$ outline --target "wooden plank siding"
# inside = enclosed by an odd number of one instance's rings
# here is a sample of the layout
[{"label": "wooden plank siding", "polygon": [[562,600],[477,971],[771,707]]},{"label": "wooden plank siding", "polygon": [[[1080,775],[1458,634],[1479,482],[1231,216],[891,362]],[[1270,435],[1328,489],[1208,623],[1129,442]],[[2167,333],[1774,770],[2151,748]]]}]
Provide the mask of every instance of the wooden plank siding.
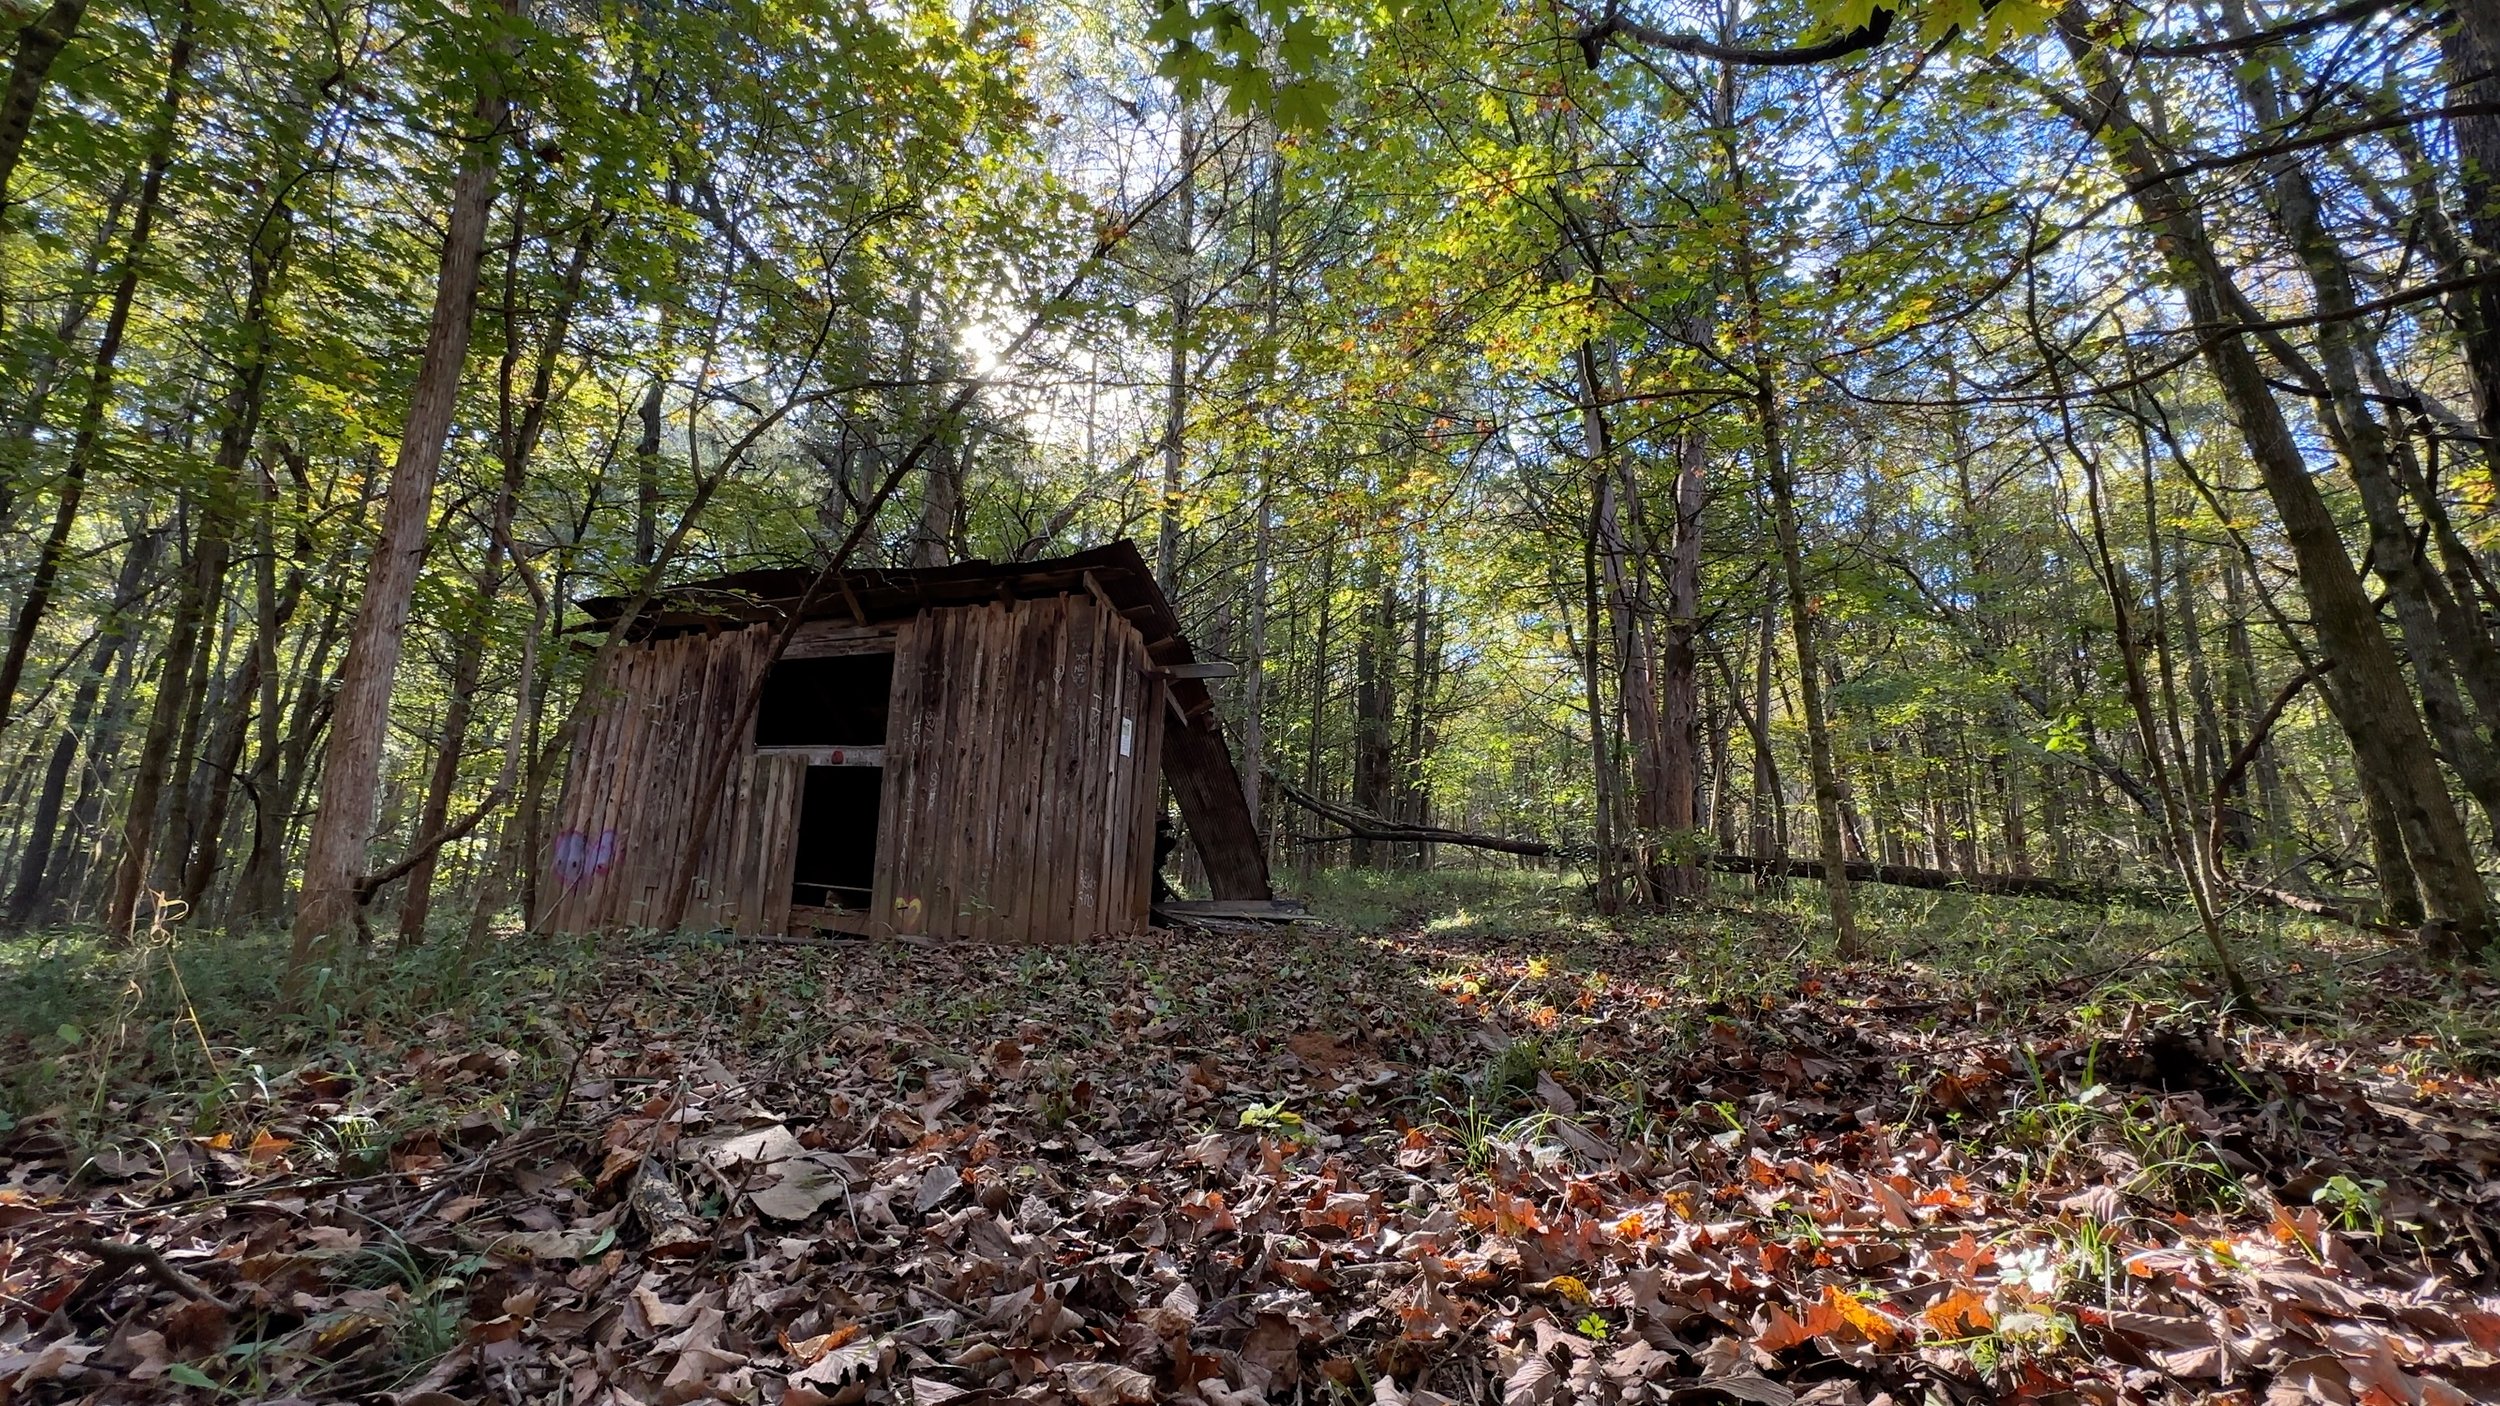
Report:
[{"label": "wooden plank siding", "polygon": [[[938,937],[1045,942],[1142,931],[1147,922],[1160,717],[1160,691],[1136,629],[1086,596],[1053,597],[923,612],[902,634],[913,668],[899,662],[887,754],[886,810],[874,910],[893,931]],[[1131,731],[1129,755],[1118,752],[1123,720]]]},{"label": "wooden plank siding", "polygon": [[895,658],[884,747],[844,748],[840,764],[883,764],[879,831],[868,911],[793,910],[791,878],[808,766],[835,763],[831,748],[755,748],[750,736],[728,736],[741,694],[763,669],[769,626],[667,636],[626,650],[577,738],[556,820],[543,926],[560,931],[603,931],[647,924],[684,848],[701,761],[725,745],[738,749],[715,820],[702,842],[688,926],[754,935],[786,932],[792,924],[946,938],[1054,942],[1142,931],[1148,920],[1159,765],[1166,748],[1165,690],[1138,629],[1103,600],[1076,594],[929,609],[891,628],[806,628],[811,655],[893,648]]},{"label": "wooden plank siding", "polygon": [[750,627],[714,635],[690,634],[657,641],[621,653],[603,695],[577,738],[556,820],[542,926],[558,931],[601,931],[649,923],[686,843],[691,807],[685,803],[705,755],[726,744],[741,751],[697,868],[697,884],[688,925],[752,934],[778,931],[788,909],[788,869],[804,762],[759,758],[745,740],[725,736],[742,691],[761,669],[770,638],[765,627]]}]

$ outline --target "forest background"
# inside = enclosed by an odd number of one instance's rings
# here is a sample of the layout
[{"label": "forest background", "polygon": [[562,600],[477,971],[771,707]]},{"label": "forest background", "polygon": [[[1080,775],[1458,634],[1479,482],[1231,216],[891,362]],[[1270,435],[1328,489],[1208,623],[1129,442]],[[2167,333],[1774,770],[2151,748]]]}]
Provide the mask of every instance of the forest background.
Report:
[{"label": "forest background", "polygon": [[569,602],[752,565],[1013,560],[1139,536],[1202,652],[1243,665],[1220,701],[1281,870],[1427,863],[1435,827],[1533,840],[1590,869],[1601,908],[1694,896],[1709,856],[1810,860],[1842,955],[1858,946],[1846,864],[2168,890],[2220,952],[2235,909],[2285,903],[2404,933],[2439,957],[2489,950],[2485,873],[2500,815],[2500,653],[2493,469],[2500,460],[2500,13],[2491,6],[2006,3],[1598,11],[1477,1],[1116,7],[771,0],[669,5],[52,1],[11,14],[0,135],[0,924],[294,928],[299,969],[354,932],[484,942],[533,912],[573,726],[613,651]]}]

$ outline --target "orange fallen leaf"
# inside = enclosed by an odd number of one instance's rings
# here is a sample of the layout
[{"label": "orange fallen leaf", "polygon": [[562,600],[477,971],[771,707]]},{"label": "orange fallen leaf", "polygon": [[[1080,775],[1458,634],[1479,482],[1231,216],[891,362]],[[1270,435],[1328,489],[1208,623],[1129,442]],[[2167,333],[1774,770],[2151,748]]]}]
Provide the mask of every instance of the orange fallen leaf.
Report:
[{"label": "orange fallen leaf", "polygon": [[780,1344],[795,1366],[801,1368],[813,1365],[828,1353],[847,1345],[859,1337],[863,1330],[862,1324],[850,1323],[824,1333],[793,1342],[786,1334],[777,1334]]},{"label": "orange fallen leaf", "polygon": [[265,1170],[278,1165],[287,1149],[293,1145],[293,1140],[277,1137],[267,1131],[263,1130],[256,1134],[247,1152],[248,1163],[254,1170]]},{"label": "orange fallen leaf", "polygon": [[1841,1290],[1836,1285],[1826,1285],[1824,1302],[1833,1314],[1878,1348],[1888,1350],[1908,1334],[1906,1325],[1873,1305]]},{"label": "orange fallen leaf", "polygon": [[1755,1346],[1767,1352],[1776,1352],[1799,1345],[1814,1337],[1827,1335],[1846,1325],[1846,1320],[1836,1313],[1828,1297],[1809,1306],[1803,1319],[1792,1316],[1775,1303],[1765,1306],[1766,1329],[1755,1341]]},{"label": "orange fallen leaf", "polygon": [[1982,1297],[1968,1289],[1958,1289],[1924,1310],[1921,1316],[1938,1337],[1948,1339],[1962,1338],[1987,1331],[1993,1326],[1994,1318]]}]

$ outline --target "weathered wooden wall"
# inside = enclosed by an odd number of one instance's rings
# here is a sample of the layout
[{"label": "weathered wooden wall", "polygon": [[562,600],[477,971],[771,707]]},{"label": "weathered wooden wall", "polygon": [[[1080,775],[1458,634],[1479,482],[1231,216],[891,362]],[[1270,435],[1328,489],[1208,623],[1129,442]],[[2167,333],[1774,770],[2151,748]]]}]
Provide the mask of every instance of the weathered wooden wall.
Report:
[{"label": "weathered wooden wall", "polygon": [[[860,930],[1013,941],[1055,941],[1144,930],[1151,893],[1154,809],[1167,706],[1137,629],[1091,596],[1057,597],[923,612],[893,637],[896,656],[874,893],[868,913],[842,919]],[[713,634],[685,634],[621,652],[606,692],[577,739],[558,815],[542,926],[555,931],[608,931],[651,922],[683,845],[700,758],[721,745],[740,753],[701,858],[687,926],[752,934],[785,932],[791,921],[792,854],[810,749],[759,749],[727,732],[742,689],[762,668],[770,631],[755,626]],[[807,654],[883,646],[840,631],[805,641]]]},{"label": "weathered wooden wall", "polygon": [[924,612],[903,632],[898,645],[877,882],[870,912],[892,932],[1018,941],[1055,941],[1144,930],[1151,896],[1154,812],[1165,703],[1138,631],[1115,611],[1087,595],[1057,597]]},{"label": "weathered wooden wall", "polygon": [[549,857],[547,910],[538,923],[552,931],[597,931],[640,926],[652,920],[684,846],[701,759],[719,746],[736,745],[741,756],[703,850],[687,926],[752,934],[781,932],[788,922],[791,858],[805,758],[761,753],[727,733],[744,686],[761,671],[769,643],[769,629],[755,626],[714,635],[686,634],[620,652],[608,687],[576,741]]}]

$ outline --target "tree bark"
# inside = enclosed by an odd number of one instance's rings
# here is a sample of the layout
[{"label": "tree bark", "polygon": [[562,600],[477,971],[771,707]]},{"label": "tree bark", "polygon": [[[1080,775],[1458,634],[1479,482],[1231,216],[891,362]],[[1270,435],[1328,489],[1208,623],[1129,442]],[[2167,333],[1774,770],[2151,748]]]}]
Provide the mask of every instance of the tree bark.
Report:
[{"label": "tree bark", "polygon": [[[2331,511],[2303,463],[2297,442],[2243,333],[2218,330],[2204,337],[2203,353],[2276,508],[2321,642],[2337,660],[2349,706],[2344,722],[2359,765],[2373,772],[2397,811],[2427,912],[2424,941],[2436,956],[2481,950],[2494,940],[2488,901],[2464,827],[2447,792],[2396,654],[2381,630]],[[2096,136],[2134,189],[2137,208],[2159,236],[2172,281],[2184,292],[2193,321],[2200,329],[2225,329],[2253,320],[2224,272],[2201,219],[2163,170],[2155,145],[2133,115],[2127,92],[2079,11],[2070,8],[2055,22],[2092,90],[2089,103],[2060,98],[2069,114]]]},{"label": "tree bark", "polygon": [[[1625,455],[1618,453],[1606,407],[1614,397],[1615,353],[1610,345],[1583,340],[1576,355],[1593,497],[1592,535],[1603,593],[1606,637],[1613,650],[1631,804],[1627,840],[1634,857],[1628,872],[1638,902],[1658,902],[1668,886],[1663,846],[1668,820],[1666,745],[1653,663],[1655,650],[1635,566],[1636,548],[1622,525],[1627,503],[1638,506],[1638,484]],[[1609,767],[1606,790],[1615,782]]]},{"label": "tree bark", "polygon": [[[1362,606],[1356,656],[1356,701],[1352,788],[1353,804],[1376,814],[1390,813],[1394,803],[1394,723],[1396,704],[1397,577],[1386,558],[1393,555],[1397,540],[1376,538],[1366,546],[1361,584]],[[1375,867],[1387,859],[1367,839],[1356,840],[1351,861],[1357,867]]]},{"label": "tree bark", "polygon": [[[433,494],[465,366],[496,169],[503,145],[509,104],[500,79],[485,65],[466,153],[453,189],[429,332],[393,468],[382,523],[344,660],[323,768],[321,805],[303,857],[303,879],[289,960],[290,983],[299,983],[325,945],[353,934],[357,909],[356,885],[366,871],[389,707],[417,575],[424,555]],[[521,19],[524,0],[499,0],[507,23]]]},{"label": "tree bark", "polygon": [[182,101],[195,48],[197,21],[194,5],[183,0],[167,58],[165,80],[145,161],[141,187],[106,322],[91,360],[86,393],[57,495],[54,519],[38,553],[0,662],[0,731],[6,730],[35,634],[51,605],[88,481],[102,453],[104,424],[112,393],[117,363],[172,161]]},{"label": "tree bark", "polygon": [[226,820],[257,694],[261,652],[258,639],[249,642],[245,658],[236,669],[233,683],[225,690],[219,721],[208,746],[203,790],[188,854],[168,856],[179,861],[181,897],[185,914],[195,917],[206,915],[206,903],[221,860]]},{"label": "tree bark", "polygon": [[129,651],[135,632],[136,610],[165,534],[151,529],[135,536],[126,552],[105,627],[88,656],[61,731],[47,763],[15,881],[0,926],[14,932],[28,925],[51,869],[69,774],[96,710],[106,680]]},{"label": "tree bark", "polygon": [[[2456,147],[2462,212],[2479,272],[2489,273],[2500,244],[2500,117],[2491,110],[2500,106],[2500,0],[2453,0],[2441,32],[2448,87],[2457,105],[2480,107],[2482,112],[2450,119]],[[2474,381],[2487,460],[2500,466],[2500,284],[2488,280],[2458,300],[2469,310],[2464,325],[2467,360]]]},{"label": "tree bark", "polygon": [[1702,520],[1706,494],[1708,443],[1705,430],[1694,424],[1677,435],[1673,524],[1666,571],[1666,620],[1660,660],[1659,781],[1661,792],[1660,824],[1670,837],[1671,852],[1652,879],[1663,898],[1692,899],[1706,891],[1704,873],[1686,857],[1702,822],[1696,804],[1700,791],[1698,696],[1700,663],[1697,642],[1701,604]]},{"label": "tree bark", "polygon": [[174,613],[165,666],[129,800],[122,848],[105,914],[107,930],[126,935],[135,924],[142,891],[159,867],[155,849],[158,798],[168,781],[179,789],[166,838],[174,858],[159,877],[169,888],[182,888],[191,838],[188,829],[189,770],[197,725],[194,670],[205,667],[210,657],[199,652],[202,633],[222,608],[233,518],[238,510],[242,478],[262,415],[271,350],[270,294],[291,238],[291,213],[282,201],[272,206],[254,240],[242,328],[243,344],[220,424],[209,484],[198,500],[199,527]]},{"label": "tree bark", "polygon": [[1158,583],[1167,597],[1176,597],[1180,547],[1180,511],[1184,481],[1185,447],[1190,398],[1188,341],[1191,334],[1195,247],[1196,181],[1199,136],[1192,111],[1184,104],[1181,117],[1178,183],[1174,215],[1178,235],[1175,272],[1170,293],[1169,370],[1165,414],[1162,475],[1155,568]]},{"label": "tree bark", "polygon": [[[2142,650],[2135,633],[2133,593],[2110,545],[2103,502],[2104,492],[2097,462],[2076,440],[2070,423],[2067,427],[2068,450],[2084,470],[2092,543],[2113,613],[2115,639],[2148,773],[2163,803],[2164,830],[2175,869],[2192,902],[2208,944],[2234,997],[2254,1006],[2254,994],[2240,971],[2220,923],[2212,883],[2215,871],[2207,864],[2182,796],[2174,784],[2172,761],[2182,749],[2174,705],[2166,722],[2156,713],[2152,684],[2147,678]],[[2160,568],[2155,557],[2156,589],[2158,594]]]},{"label": "tree bark", "polygon": [[[2500,758],[2460,693],[2460,682],[2480,710],[2484,730],[2500,720],[2500,658],[2487,631],[2430,568],[2405,513],[2395,458],[2399,451],[2365,397],[2364,331],[2348,318],[2330,316],[2315,333],[2326,396],[2320,415],[2359,492],[2370,529],[2369,565],[2386,585],[2422,702],[2422,715],[2445,756],[2496,827],[2500,827]],[[2358,300],[2349,261],[2326,224],[2315,187],[2294,156],[2282,155],[2263,163],[2273,220],[2305,270],[2322,314],[2348,314]],[[2262,71],[2242,68],[2240,90],[2261,122],[2281,124],[2281,106]]]},{"label": "tree bark", "polygon": [[[596,209],[582,225],[569,254],[516,418],[514,381],[519,356],[517,252],[520,244],[521,216],[516,205],[512,259],[507,262],[503,315],[506,348],[498,380],[502,410],[498,437],[503,473],[490,508],[471,612],[454,643],[451,687],[442,734],[417,827],[419,849],[405,876],[407,888],[399,916],[399,940],[410,945],[423,940],[440,858],[440,844],[428,841],[446,831],[485,657],[486,629],[505,579],[508,542],[519,499],[553,399],[554,381],[593,251],[606,222]],[[519,730],[523,720],[516,715],[511,726]]]},{"label": "tree bark", "polygon": [[38,110],[50,70],[81,24],[89,0],[54,0],[44,13],[19,30],[5,89],[0,89],[0,237],[4,237],[6,215],[11,206],[6,193]]}]

